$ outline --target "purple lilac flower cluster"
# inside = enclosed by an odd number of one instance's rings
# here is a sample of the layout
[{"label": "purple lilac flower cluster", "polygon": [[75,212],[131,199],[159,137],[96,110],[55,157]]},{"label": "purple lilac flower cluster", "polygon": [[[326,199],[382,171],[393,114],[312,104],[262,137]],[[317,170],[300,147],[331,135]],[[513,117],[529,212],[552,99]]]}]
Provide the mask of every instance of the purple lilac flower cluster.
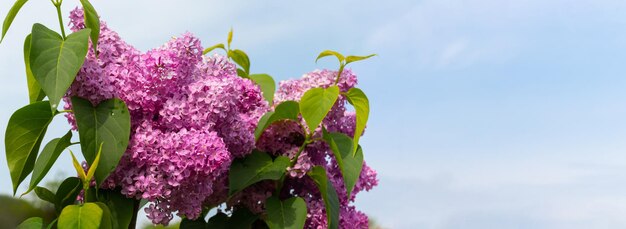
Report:
[{"label": "purple lilac flower cluster", "polygon": [[[129,145],[116,170],[101,186],[107,188],[120,188],[125,196],[151,201],[145,211],[154,224],[168,224],[173,217],[173,213],[193,219],[199,217],[203,206],[214,206],[226,202],[232,208],[245,207],[256,213],[264,212],[264,203],[275,188],[274,182],[261,182],[246,189],[227,201],[228,170],[233,159],[247,155],[256,148],[274,155],[284,155],[293,159],[304,140],[304,134],[300,124],[287,121],[280,122],[270,126],[256,144],[254,133],[259,118],[270,109],[259,88],[251,81],[237,76],[236,66],[225,57],[218,55],[207,57],[202,55],[202,46],[197,38],[188,33],[171,40],[161,47],[143,53],[126,43],[102,21],[96,56],[91,47],[84,64],[64,99],[66,109],[71,110],[70,96],[78,96],[88,99],[95,105],[106,99],[119,98],[125,101],[131,114],[131,137]],[[312,167],[317,165],[325,167],[329,178],[340,196],[340,228],[367,228],[368,217],[351,205],[360,191],[369,190],[377,184],[376,172],[364,164],[362,172],[351,196],[347,198],[340,170],[327,144],[318,141],[308,145],[298,158],[298,163],[288,169],[282,196],[298,195],[306,200],[308,209],[307,228],[325,228],[327,220],[323,200],[312,180],[305,175]],[[275,105],[291,99],[297,101],[309,88],[333,86],[337,71],[322,70],[306,74],[300,79],[281,82],[275,96]],[[346,99],[342,95],[322,123],[327,130],[353,136],[355,127],[355,114],[346,110]],[[343,93],[356,85],[356,76],[349,70],[345,70],[340,77],[339,86]],[[82,9],[74,9],[70,16],[72,30],[76,31],[85,28]],[[76,128],[75,118],[68,112],[66,116],[72,126]],[[321,127],[315,130],[315,137],[321,137]]]}]

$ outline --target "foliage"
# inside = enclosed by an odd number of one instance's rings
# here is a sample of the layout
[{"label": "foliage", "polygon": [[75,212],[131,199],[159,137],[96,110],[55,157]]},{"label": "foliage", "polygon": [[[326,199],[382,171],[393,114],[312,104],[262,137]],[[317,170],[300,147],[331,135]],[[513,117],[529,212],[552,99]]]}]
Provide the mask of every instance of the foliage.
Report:
[{"label": "foliage", "polygon": [[[357,192],[370,189],[377,184],[375,171],[366,165],[359,140],[365,129],[369,116],[369,100],[363,91],[356,87],[356,76],[345,66],[374,56],[345,56],[339,52],[328,50],[321,52],[315,61],[332,55],[340,62],[338,71],[325,70],[308,73],[301,79],[282,82],[277,86],[270,74],[254,73],[249,56],[243,51],[232,47],[233,31],[229,31],[226,44],[219,44],[203,49],[198,39],[186,34],[144,54],[124,42],[100,20],[96,10],[89,0],[79,0],[82,10],[76,9],[70,13],[71,33],[66,34],[61,13],[62,0],[51,0],[57,12],[60,33],[38,23],[34,24],[24,43],[24,58],[30,103],[11,115],[5,136],[6,155],[14,193],[25,179],[32,174],[26,194],[32,191],[42,200],[54,205],[56,218],[51,221],[36,217],[25,220],[19,228],[123,228],[134,227],[139,208],[148,203],[146,212],[153,223],[167,225],[175,212],[182,217],[180,228],[239,228],[368,227],[368,219],[352,205]],[[67,177],[54,192],[38,185],[65,150],[73,144],[80,144],[84,164],[70,150],[77,177]],[[40,152],[40,147],[48,126],[57,114],[64,114],[72,126],[65,135],[47,142]],[[26,0],[17,0],[4,21],[0,41],[4,37]],[[79,142],[72,142],[73,130],[78,132]],[[212,216],[206,215],[217,206],[223,206]],[[226,55],[206,55],[221,49]],[[347,111],[347,104],[353,105],[355,112]],[[57,108],[64,102],[64,111]]]}]

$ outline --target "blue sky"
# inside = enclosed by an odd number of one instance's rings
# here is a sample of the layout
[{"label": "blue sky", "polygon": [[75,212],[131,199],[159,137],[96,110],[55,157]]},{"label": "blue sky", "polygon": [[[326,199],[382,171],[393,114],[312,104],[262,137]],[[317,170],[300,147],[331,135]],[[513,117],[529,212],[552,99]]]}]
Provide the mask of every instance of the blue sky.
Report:
[{"label": "blue sky", "polygon": [[[380,187],[358,197],[357,206],[388,228],[626,228],[626,117],[626,2],[605,0],[585,1],[557,1],[445,0],[404,1],[151,1],[92,0],[102,18],[126,40],[142,50],[158,46],[173,36],[189,31],[200,37],[206,47],[224,41],[228,30],[235,28],[234,46],[247,51],[252,58],[252,71],[269,73],[279,80],[298,77],[316,68],[337,68],[331,59],[315,64],[314,59],[321,50],[332,49],[349,54],[380,54],[370,60],[351,66],[360,78],[360,86],[370,97],[372,111],[369,125],[363,141],[367,163],[379,171]],[[31,1],[18,17],[5,40],[0,46],[0,100],[4,108],[0,113],[0,129],[4,129],[12,112],[27,103],[21,49],[23,40],[33,22],[43,22],[53,29],[57,27],[53,8],[48,1]],[[10,180],[4,157],[0,157],[0,193],[10,193]],[[72,174],[69,156],[64,153],[53,173]],[[56,118],[47,138],[62,135],[67,127],[63,118]],[[10,0],[0,3],[0,14],[4,15],[10,6]],[[66,1],[66,14],[79,1]]]}]

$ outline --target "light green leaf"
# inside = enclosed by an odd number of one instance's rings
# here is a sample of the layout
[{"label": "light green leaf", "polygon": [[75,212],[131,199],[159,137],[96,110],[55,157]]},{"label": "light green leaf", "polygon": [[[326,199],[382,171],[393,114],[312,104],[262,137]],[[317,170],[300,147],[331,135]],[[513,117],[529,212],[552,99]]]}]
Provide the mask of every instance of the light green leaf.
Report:
[{"label": "light green leaf", "polygon": [[100,31],[100,22],[99,17],[95,9],[89,1],[90,0],[80,0],[81,3],[83,7],[84,11],[85,24],[86,28],[90,29],[90,37],[91,39],[94,52],[97,56],[97,48]]},{"label": "light green leaf", "polygon": [[216,45],[209,47],[203,50],[203,55],[205,55],[214,50],[215,49],[219,48],[225,50],[226,50],[224,46],[224,44],[216,44]]},{"label": "light green leaf", "polygon": [[26,38],[24,44],[24,58],[28,89],[29,93],[29,99],[30,103],[39,102],[37,101],[42,101],[45,96],[45,94],[40,86],[34,77],[30,67],[30,63],[29,59],[30,57],[31,37],[30,33]]},{"label": "light green leaf", "polygon": [[268,154],[256,151],[242,159],[238,159],[233,162],[229,174],[229,197],[249,186],[262,180],[278,180],[285,172],[290,162],[288,157],[280,156],[273,160]]},{"label": "light green leaf", "polygon": [[228,48],[230,49],[233,37],[233,30],[232,27],[228,34],[227,40]]},{"label": "light green leaf", "polygon": [[17,226],[17,229],[41,229],[44,227],[43,220],[41,217],[32,217],[27,219]]},{"label": "light green leaf", "polygon": [[322,52],[321,52],[316,59],[316,62],[320,59],[327,56],[331,56],[331,55],[336,57],[339,61],[341,64],[344,61],[345,57],[341,54],[335,51],[330,50],[326,50]]},{"label": "light green leaf", "polygon": [[115,229],[124,229],[129,228],[133,215],[133,209],[135,201],[136,200],[128,198],[122,194],[121,194],[119,190],[106,190],[102,189],[98,191],[99,199],[101,201],[107,205],[110,211],[112,220],[112,227]]},{"label": "light green leaf", "polygon": [[59,217],[57,225],[59,229],[93,229],[100,228],[104,213],[103,209],[98,205],[94,203],[86,203],[83,205],[69,205],[63,209]]},{"label": "light green leaf", "polygon": [[315,166],[308,174],[314,181],[320,192],[324,201],[327,215],[328,227],[330,229],[337,229],[339,221],[339,201],[337,193],[332,184],[328,179],[324,168],[320,166]]},{"label": "light green leaf", "polygon": [[124,102],[118,99],[113,99],[105,100],[95,107],[87,100],[77,97],[72,97],[72,104],[79,132],[79,137],[83,154],[89,165],[93,165],[97,152],[97,147],[101,144],[103,144],[102,148],[103,154],[95,172],[95,177],[98,184],[101,184],[115,168],[128,145],[130,134],[130,114]]},{"label": "light green leaf", "polygon": [[57,33],[40,24],[35,24],[32,29],[32,35],[30,55],[30,66],[35,78],[49,99],[52,110],[55,111],[61,99],[74,80],[85,59],[88,46],[88,41],[90,30],[86,29],[70,34],[65,40]]},{"label": "light green leaf", "polygon": [[274,80],[270,75],[266,74],[250,74],[248,77],[252,80],[258,85],[259,85],[264,97],[268,102],[270,106],[273,104],[273,99],[276,88],[276,85]]},{"label": "light green leaf", "polygon": [[6,157],[11,176],[13,187],[13,192],[15,193],[19,185],[33,169],[42,140],[49,124],[52,120],[54,115],[50,111],[50,106],[48,101],[43,101],[30,104],[17,110],[10,118],[5,134],[5,147]]},{"label": "light green leaf", "polygon": [[266,222],[270,229],[302,229],[306,220],[307,216],[307,209],[305,201],[299,197],[293,197],[282,201],[275,197],[271,197],[266,201],[267,217]]},{"label": "light green leaf", "polygon": [[81,162],[78,162],[73,153],[70,149],[71,158],[72,156],[73,165],[76,171],[79,176],[79,177],[83,183],[88,182],[86,179],[86,175],[80,163]]},{"label": "light green leaf", "polygon": [[349,199],[353,189],[360,176],[363,164],[363,155],[360,146],[355,154],[352,153],[352,148],[353,142],[351,138],[344,134],[335,132],[329,133],[323,128],[323,138],[330,147],[340,168],[343,178],[346,190],[347,198]]},{"label": "light green leaf", "polygon": [[265,129],[273,123],[277,121],[284,120],[291,120],[298,121],[299,108],[299,104],[294,101],[286,101],[276,106],[275,110],[272,112],[268,112],[260,119],[255,132],[255,136],[257,140],[261,136]]},{"label": "light green leaf", "polygon": [[17,0],[13,5],[9,11],[3,23],[1,39],[0,37],[0,43],[2,42],[6,34],[17,14],[23,6],[27,1],[28,0]]},{"label": "light green leaf", "polygon": [[25,192],[25,194],[33,190],[45,176],[56,161],[61,153],[71,144],[70,141],[72,137],[72,132],[68,131],[64,136],[60,138],[56,138],[52,140],[45,146],[41,152],[40,156],[36,160],[28,191]]},{"label": "light green leaf", "polygon": [[51,192],[51,191],[44,187],[38,187],[40,186],[36,187],[35,186],[34,190],[36,194],[40,199],[48,202],[54,204],[56,204],[55,194]]},{"label": "light green leaf", "polygon": [[233,50],[230,50],[227,55],[236,63],[243,68],[243,70],[246,74],[247,75],[249,74],[250,66],[250,62],[249,58],[247,54],[241,50],[237,49]]},{"label": "light green leaf", "polygon": [[326,88],[314,88],[307,91],[302,97],[300,103],[300,111],[308,126],[310,131],[313,132],[326,116],[336,101],[338,97],[339,93],[339,89],[337,85]]},{"label": "light green leaf", "polygon": [[93,179],[94,174],[97,169],[100,159],[102,150],[103,142],[101,142],[99,148],[98,152],[95,159],[94,160],[90,166],[86,177],[86,181],[91,181],[92,177]]},{"label": "light green leaf", "polygon": [[364,60],[374,56],[376,56],[376,54],[370,54],[372,55],[362,56],[347,56],[345,60],[346,60],[346,65],[352,62],[354,62]]},{"label": "light green leaf", "polygon": [[69,177],[63,181],[57,190],[55,196],[56,203],[55,208],[60,212],[65,206],[73,204],[76,200],[77,195],[79,194],[82,189],[82,182],[79,178],[75,177]]},{"label": "light green leaf", "polygon": [[354,154],[359,143],[359,140],[366,126],[369,116],[369,101],[366,95],[361,89],[357,88],[351,88],[346,94],[347,99],[350,104],[354,106],[356,113],[356,126],[354,136],[354,142],[352,151]]}]

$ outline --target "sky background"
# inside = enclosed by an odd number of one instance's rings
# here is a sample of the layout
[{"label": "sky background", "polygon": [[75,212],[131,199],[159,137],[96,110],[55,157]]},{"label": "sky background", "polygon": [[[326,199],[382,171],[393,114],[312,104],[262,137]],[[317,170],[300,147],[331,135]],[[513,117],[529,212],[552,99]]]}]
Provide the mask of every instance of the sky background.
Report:
[{"label": "sky background", "polygon": [[[605,0],[581,1],[425,0],[349,1],[216,1],[92,0],[103,20],[129,43],[144,51],[161,45],[172,37],[189,31],[201,38],[205,47],[225,41],[229,28],[235,28],[233,46],[246,51],[251,56],[251,72],[269,73],[278,80],[291,79],[318,68],[337,69],[336,62],[330,58],[315,64],[314,59],[321,50],[332,49],[347,54],[364,55],[377,52],[377,57],[351,65],[370,101],[371,113],[367,131],[362,140],[366,161],[379,173],[380,185],[370,192],[358,195],[356,206],[382,225],[391,228],[626,228],[626,45],[626,2]],[[56,15],[50,1],[30,1],[18,16],[0,48],[0,129],[4,130],[12,112],[28,103],[22,57],[22,42],[34,22],[41,22],[57,30]],[[0,156],[0,193],[11,193],[10,178],[5,158]],[[63,134],[69,128],[64,118],[57,116],[44,141]],[[73,174],[69,154],[64,153],[50,174]],[[13,1],[1,1],[0,14],[5,15]],[[64,17],[79,1],[65,1]]]}]

